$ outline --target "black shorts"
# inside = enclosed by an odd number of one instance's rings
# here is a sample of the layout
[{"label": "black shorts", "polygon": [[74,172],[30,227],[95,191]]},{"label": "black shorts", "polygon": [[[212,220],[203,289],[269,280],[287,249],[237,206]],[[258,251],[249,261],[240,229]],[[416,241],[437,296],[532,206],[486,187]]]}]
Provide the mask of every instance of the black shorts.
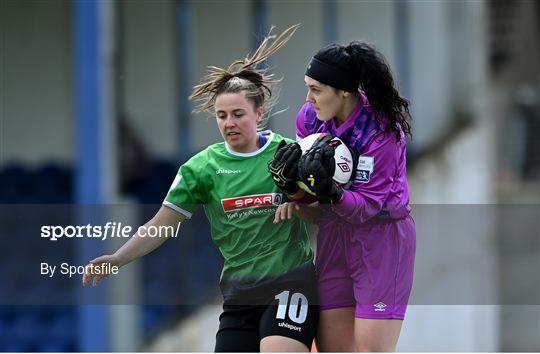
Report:
[{"label": "black shorts", "polygon": [[291,338],[305,344],[307,348],[311,348],[312,343],[317,331],[319,312],[314,284],[307,284],[292,283],[279,285],[269,296],[267,305],[240,305],[225,301],[223,308],[223,312],[220,316],[220,323],[216,338],[215,352],[260,352],[260,342],[264,337],[276,335]]}]

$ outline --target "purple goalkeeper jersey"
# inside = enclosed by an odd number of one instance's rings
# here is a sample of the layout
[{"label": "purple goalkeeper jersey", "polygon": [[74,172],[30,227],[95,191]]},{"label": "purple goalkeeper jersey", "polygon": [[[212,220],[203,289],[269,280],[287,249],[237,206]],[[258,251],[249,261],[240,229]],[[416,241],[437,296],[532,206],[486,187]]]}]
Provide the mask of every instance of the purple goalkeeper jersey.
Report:
[{"label": "purple goalkeeper jersey", "polygon": [[384,133],[386,118],[380,124],[375,120],[373,110],[362,92],[360,101],[346,121],[337,128],[334,119],[324,122],[317,119],[316,112],[311,103],[305,103],[297,115],[296,126],[297,135],[301,138],[314,133],[328,133],[341,139],[349,148],[358,163],[349,188],[345,189],[342,200],[324,212],[318,223],[316,266],[318,274],[320,309],[325,310],[356,305],[355,318],[403,319],[412,287],[413,278],[416,237],[414,221],[410,215],[408,182],[406,176],[406,140],[402,131],[398,140],[393,132]]},{"label": "purple goalkeeper jersey", "polygon": [[344,191],[343,199],[332,208],[333,212],[350,223],[354,224],[363,223],[376,216],[394,219],[402,219],[410,213],[409,200],[409,192],[406,174],[406,139],[402,132],[398,142],[395,133],[391,132],[384,133],[385,123],[385,118],[380,125],[375,119],[374,113],[365,96],[362,92],[359,102],[352,113],[342,125],[336,128],[335,119],[324,122],[316,118],[316,112],[311,103],[305,103],[297,115],[296,122],[296,132],[298,137],[302,138],[315,133],[328,133],[339,138],[346,144],[357,161],[357,165],[350,188]]}]

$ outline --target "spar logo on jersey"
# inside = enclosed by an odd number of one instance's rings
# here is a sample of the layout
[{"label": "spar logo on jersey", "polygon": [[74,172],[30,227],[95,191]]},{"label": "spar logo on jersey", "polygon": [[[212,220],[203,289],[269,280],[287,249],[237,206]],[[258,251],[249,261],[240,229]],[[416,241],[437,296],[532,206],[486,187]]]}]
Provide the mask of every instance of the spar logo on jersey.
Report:
[{"label": "spar logo on jersey", "polygon": [[230,212],[245,209],[261,207],[273,206],[277,206],[281,204],[282,198],[281,193],[269,193],[265,194],[261,194],[245,196],[241,196],[232,198],[222,199],[221,202],[224,212]]}]

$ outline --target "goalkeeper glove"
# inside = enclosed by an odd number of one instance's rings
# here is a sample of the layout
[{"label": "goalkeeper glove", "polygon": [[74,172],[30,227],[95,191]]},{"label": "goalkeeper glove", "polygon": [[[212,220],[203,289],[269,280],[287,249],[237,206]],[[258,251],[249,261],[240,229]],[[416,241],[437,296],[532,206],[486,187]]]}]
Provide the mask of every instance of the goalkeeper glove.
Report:
[{"label": "goalkeeper glove", "polygon": [[292,195],[296,193],[299,189],[299,188],[296,182],[298,174],[298,162],[302,154],[299,144],[293,143],[287,144],[283,139],[279,144],[273,159],[268,164],[268,169],[272,176],[274,183],[287,194]]},{"label": "goalkeeper glove", "polygon": [[314,193],[321,204],[335,204],[341,200],[343,193],[342,188],[336,184],[333,180],[335,169],[335,161],[334,157],[335,149],[328,144],[314,144],[314,147],[307,152],[299,161],[298,168],[299,179]]}]

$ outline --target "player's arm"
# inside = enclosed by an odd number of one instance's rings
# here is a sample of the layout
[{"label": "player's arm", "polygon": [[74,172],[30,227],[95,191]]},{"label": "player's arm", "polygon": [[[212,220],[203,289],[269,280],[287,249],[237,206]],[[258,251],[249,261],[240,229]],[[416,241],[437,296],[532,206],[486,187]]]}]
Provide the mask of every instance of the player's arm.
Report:
[{"label": "player's arm", "polygon": [[[349,190],[343,190],[341,186],[335,183],[332,178],[335,170],[334,149],[325,144],[318,149],[312,149],[301,157],[298,168],[300,180],[310,187],[321,204],[330,204],[335,214],[352,224],[360,224],[379,214],[384,206],[391,188],[395,181],[395,176],[398,164],[400,150],[397,142],[393,136],[382,135],[378,140],[376,137],[364,153],[366,159],[370,159],[370,165],[366,171],[359,171]],[[366,175],[358,175],[359,172],[366,172]]]},{"label": "player's arm", "polygon": [[310,204],[301,204],[294,202],[287,202],[289,203],[284,203],[279,206],[276,211],[275,216],[273,223],[276,224],[282,221],[291,219],[293,216],[297,216],[306,222],[316,224],[318,221],[321,214],[321,211],[317,202]]},{"label": "player's arm", "polygon": [[[115,253],[119,261],[119,266],[122,266],[131,262],[151,252],[161,245],[172,235],[162,235],[165,237],[143,237],[137,232],[119,249]],[[153,227],[157,228],[161,226],[173,227],[174,231],[185,218],[183,215],[166,206],[162,205],[160,209],[152,219],[151,219],[144,225],[146,229]]]},{"label": "player's arm", "polygon": [[[97,265],[104,263],[109,263],[111,267],[116,266],[119,268],[153,251],[167,240],[172,235],[163,235],[163,237],[145,237],[137,232],[112,255],[104,255],[90,261],[90,264]],[[162,227],[164,226],[171,227],[175,230],[186,217],[166,206],[162,206],[154,217],[145,224],[143,229],[148,229],[151,227]],[[86,286],[93,277],[93,286],[96,286],[102,278],[109,274],[93,274],[86,272],[83,276],[83,286]]]},{"label": "player's arm", "polygon": [[400,150],[394,136],[389,135],[382,139],[373,139],[377,143],[369,145],[363,155],[372,158],[372,167],[370,175],[366,178],[361,177],[357,168],[357,175],[350,189],[343,191],[343,195],[340,201],[332,206],[334,213],[348,222],[355,224],[360,224],[379,214],[383,208],[390,192],[392,186],[395,182],[395,177],[399,160]]}]

